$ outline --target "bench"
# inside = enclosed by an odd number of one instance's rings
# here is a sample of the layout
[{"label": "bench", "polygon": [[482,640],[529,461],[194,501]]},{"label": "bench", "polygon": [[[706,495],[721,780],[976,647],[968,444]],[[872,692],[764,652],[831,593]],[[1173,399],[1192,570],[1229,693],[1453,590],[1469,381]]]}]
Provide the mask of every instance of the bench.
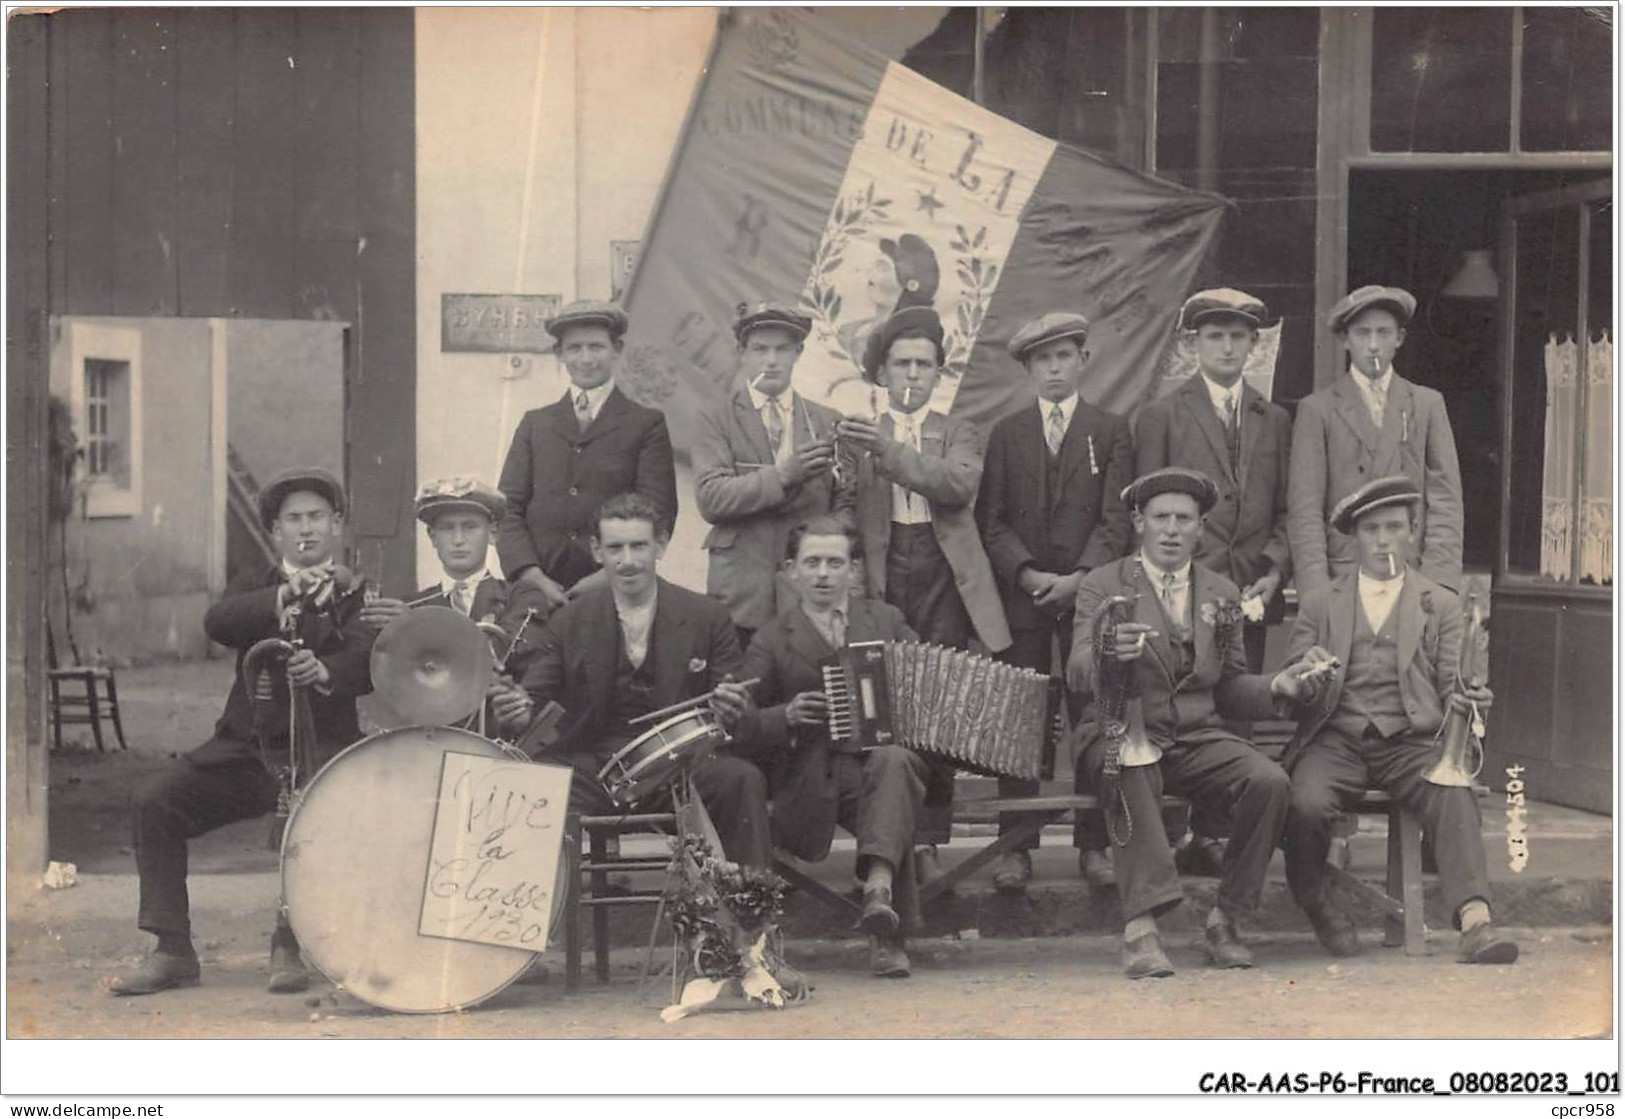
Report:
[{"label": "bench", "polygon": [[[1422,824],[1415,814],[1392,800],[1384,791],[1367,790],[1352,811],[1344,814],[1344,823],[1334,827],[1332,848],[1328,858],[1328,872],[1334,881],[1378,907],[1384,914],[1385,934],[1385,947],[1403,947],[1406,955],[1425,955],[1426,947],[1423,895]],[[1348,840],[1357,828],[1357,821],[1360,814],[1385,814],[1388,818],[1387,856],[1385,886],[1382,890],[1361,880],[1347,870],[1349,857]],[[1475,795],[1481,798],[1489,794],[1487,786],[1474,785]]]}]

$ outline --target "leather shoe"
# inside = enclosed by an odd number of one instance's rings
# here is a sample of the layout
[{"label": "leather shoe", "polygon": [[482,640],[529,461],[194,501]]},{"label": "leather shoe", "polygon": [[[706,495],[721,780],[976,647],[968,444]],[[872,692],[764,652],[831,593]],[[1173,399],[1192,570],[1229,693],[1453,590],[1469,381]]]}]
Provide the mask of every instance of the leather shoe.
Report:
[{"label": "leather shoe", "polygon": [[944,877],[946,872],[941,868],[936,845],[923,845],[916,848],[914,853],[916,881],[917,885],[922,888]]},{"label": "leather shoe", "polygon": [[886,978],[904,978],[910,976],[910,961],[908,955],[900,938],[885,937],[870,935],[870,964],[872,973],[877,977]]},{"label": "leather shoe", "polygon": [[890,887],[866,888],[864,895],[864,904],[858,924],[858,928],[872,936],[884,937],[895,933],[900,923],[898,915],[891,905],[892,895]]},{"label": "leather shoe", "polygon": [[272,993],[297,993],[306,990],[310,983],[310,975],[301,958],[297,944],[273,940],[270,958],[267,990]]},{"label": "leather shoe", "polygon": [[1519,957],[1519,945],[1487,921],[1463,933],[1459,942],[1457,955],[1459,962],[1473,964],[1514,964]]},{"label": "leather shoe", "polygon": [[1016,850],[1004,854],[996,865],[993,874],[993,885],[999,893],[1022,893],[1032,874],[1030,855],[1026,850]]},{"label": "leather shoe", "polygon": [[1125,973],[1129,979],[1139,979],[1149,977],[1168,977],[1174,975],[1174,969],[1162,947],[1158,933],[1148,933],[1124,945],[1123,960]]},{"label": "leather shoe", "polygon": [[1116,883],[1113,865],[1105,850],[1096,849],[1086,849],[1079,852],[1080,873],[1091,886],[1102,888],[1115,887]]},{"label": "leather shoe", "polygon": [[109,986],[110,993],[117,996],[131,996],[146,995],[169,989],[198,986],[200,982],[200,965],[197,956],[191,953],[179,955],[154,950],[135,973],[113,979]]},{"label": "leather shoe", "polygon": [[1223,840],[1199,835],[1192,835],[1188,842],[1178,847],[1175,852],[1176,869],[1183,875],[1218,878],[1222,875],[1224,848]]},{"label": "leather shoe", "polygon": [[1341,912],[1325,905],[1305,909],[1306,913],[1320,943],[1330,954],[1340,957],[1348,957],[1357,954],[1359,950],[1358,937],[1352,920]]},{"label": "leather shoe", "polygon": [[1214,967],[1230,969],[1243,969],[1255,966],[1252,952],[1239,938],[1232,924],[1227,920],[1219,925],[1208,925],[1205,930],[1205,949],[1210,962]]}]

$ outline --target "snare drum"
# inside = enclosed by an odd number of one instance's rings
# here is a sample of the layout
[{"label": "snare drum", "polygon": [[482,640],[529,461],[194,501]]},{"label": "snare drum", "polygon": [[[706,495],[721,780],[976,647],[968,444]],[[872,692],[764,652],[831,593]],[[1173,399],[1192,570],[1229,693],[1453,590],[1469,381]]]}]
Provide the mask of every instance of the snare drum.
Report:
[{"label": "snare drum", "polygon": [[[394,1011],[422,1013],[446,1012],[471,1006],[500,992],[522,974],[533,958],[533,951],[419,934],[419,927],[445,754],[455,752],[518,761],[511,750],[466,730],[419,726],[387,731],[360,741],[334,757],[301,793],[288,821],[282,848],[282,895],[290,923],[308,959],[333,983],[370,1004]],[[557,929],[565,892],[564,853],[561,849],[558,885],[552,900],[551,926]]]},{"label": "snare drum", "polygon": [[700,709],[671,717],[633,740],[614,754],[597,775],[615,804],[629,807],[648,796],[664,789],[686,764],[692,766],[708,757],[726,737],[710,710]]}]

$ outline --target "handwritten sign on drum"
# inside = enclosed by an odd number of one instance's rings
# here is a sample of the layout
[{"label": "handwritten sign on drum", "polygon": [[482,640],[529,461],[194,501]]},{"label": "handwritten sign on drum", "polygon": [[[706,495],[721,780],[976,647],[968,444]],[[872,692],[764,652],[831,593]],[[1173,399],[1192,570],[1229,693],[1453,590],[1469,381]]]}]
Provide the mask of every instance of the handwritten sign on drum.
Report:
[{"label": "handwritten sign on drum", "polygon": [[540,952],[545,947],[557,876],[571,774],[568,768],[449,752],[444,757],[419,926],[420,934]]}]

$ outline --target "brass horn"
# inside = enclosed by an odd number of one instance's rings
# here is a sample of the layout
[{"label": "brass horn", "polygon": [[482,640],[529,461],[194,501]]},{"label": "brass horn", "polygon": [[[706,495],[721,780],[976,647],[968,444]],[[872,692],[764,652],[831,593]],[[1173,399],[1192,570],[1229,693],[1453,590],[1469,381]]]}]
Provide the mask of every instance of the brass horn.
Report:
[{"label": "brass horn", "polygon": [[[1483,721],[1476,708],[1460,711],[1453,701],[1447,708],[1439,734],[1442,745],[1440,760],[1423,776],[1428,783],[1447,787],[1472,787],[1483,763]],[[1454,688],[1455,695],[1483,687],[1488,677],[1488,635],[1484,624],[1482,606],[1477,593],[1468,593],[1465,604],[1466,623],[1463,631]],[[1476,762],[1469,762],[1470,755],[1477,753]]]},{"label": "brass horn", "polygon": [[493,658],[487,637],[477,624],[454,608],[427,606],[404,612],[381,631],[373,646],[370,665],[374,691],[399,725],[452,725],[479,711],[493,675]]}]

